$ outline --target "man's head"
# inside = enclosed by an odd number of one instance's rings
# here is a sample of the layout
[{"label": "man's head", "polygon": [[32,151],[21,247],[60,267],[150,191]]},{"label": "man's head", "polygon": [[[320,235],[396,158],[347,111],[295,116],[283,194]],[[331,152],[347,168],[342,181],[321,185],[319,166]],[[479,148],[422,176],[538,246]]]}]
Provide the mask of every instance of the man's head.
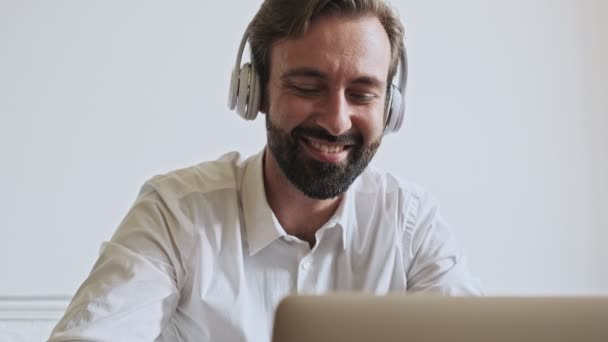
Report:
[{"label": "man's head", "polygon": [[260,78],[262,89],[266,91],[266,85],[269,79],[271,60],[271,50],[274,43],[283,39],[296,38],[306,33],[317,18],[324,16],[354,16],[371,15],[378,18],[386,32],[391,46],[391,60],[388,78],[389,83],[395,75],[400,58],[404,50],[403,40],[404,34],[404,29],[395,11],[383,0],[301,0],[297,1],[283,0],[265,0],[250,24],[248,31],[252,62]]},{"label": "man's head", "polygon": [[262,92],[262,111],[266,113],[268,144],[273,159],[292,184],[309,197],[323,199],[336,197],[344,192],[369,163],[380,144],[384,129],[386,96],[403,50],[403,29],[397,17],[383,1],[363,0],[310,0],[304,1],[266,0],[249,27],[249,39],[252,52],[252,61],[260,77]]}]

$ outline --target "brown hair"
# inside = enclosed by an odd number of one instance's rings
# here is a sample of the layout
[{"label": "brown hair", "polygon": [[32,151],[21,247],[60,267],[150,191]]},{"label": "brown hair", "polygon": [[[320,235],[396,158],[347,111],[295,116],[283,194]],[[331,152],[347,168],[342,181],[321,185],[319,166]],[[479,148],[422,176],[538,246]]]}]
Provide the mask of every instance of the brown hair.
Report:
[{"label": "brown hair", "polygon": [[273,43],[280,39],[297,37],[305,34],[308,30],[312,21],[321,16],[328,15],[357,15],[372,14],[378,17],[387,33],[391,48],[391,63],[389,68],[388,83],[394,77],[404,46],[403,42],[404,30],[396,12],[383,0],[265,0],[249,26],[248,31],[252,62],[260,78],[262,93],[265,93],[270,71],[270,53]]}]

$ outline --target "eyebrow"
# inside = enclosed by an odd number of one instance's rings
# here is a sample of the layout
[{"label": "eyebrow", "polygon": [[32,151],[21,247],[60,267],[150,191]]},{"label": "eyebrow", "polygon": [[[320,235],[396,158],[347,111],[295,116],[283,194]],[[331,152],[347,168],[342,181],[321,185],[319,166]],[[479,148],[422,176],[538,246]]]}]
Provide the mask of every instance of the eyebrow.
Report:
[{"label": "eyebrow", "polygon": [[[299,68],[291,69],[287,71],[281,75],[280,79],[284,82],[293,77],[308,77],[315,78],[319,79],[323,81],[327,81],[328,79],[327,75],[320,71],[316,69],[307,67],[301,67]],[[380,88],[384,87],[384,82],[373,76],[362,76],[350,81],[350,83],[360,84]]]},{"label": "eyebrow", "polygon": [[326,75],[318,70],[313,68],[303,67],[291,69],[282,74],[280,78],[283,82],[290,78],[295,77],[308,77],[317,78],[322,80],[326,80],[328,79]]},{"label": "eyebrow", "polygon": [[361,76],[352,81],[351,83],[360,84],[378,88],[383,88],[385,82],[382,81],[372,76]]}]

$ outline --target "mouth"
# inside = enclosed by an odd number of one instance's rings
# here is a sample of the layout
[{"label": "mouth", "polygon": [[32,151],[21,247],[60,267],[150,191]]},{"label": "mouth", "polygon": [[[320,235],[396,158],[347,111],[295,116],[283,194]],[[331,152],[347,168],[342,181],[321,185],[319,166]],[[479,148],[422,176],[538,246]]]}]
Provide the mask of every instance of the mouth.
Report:
[{"label": "mouth", "polygon": [[347,157],[352,145],[338,143],[334,143],[323,140],[307,137],[302,137],[300,142],[306,152],[313,158],[319,161],[327,163],[339,163],[347,159]]}]

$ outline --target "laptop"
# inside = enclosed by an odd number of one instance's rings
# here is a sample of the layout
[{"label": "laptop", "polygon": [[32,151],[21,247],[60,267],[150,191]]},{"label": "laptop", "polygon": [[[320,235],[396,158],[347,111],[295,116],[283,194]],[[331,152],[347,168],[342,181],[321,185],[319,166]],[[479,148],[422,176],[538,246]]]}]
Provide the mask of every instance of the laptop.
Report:
[{"label": "laptop", "polygon": [[608,342],[608,298],[581,297],[577,298],[445,297],[408,296],[402,295],[375,296],[356,294],[334,294],[322,296],[290,296],[281,301],[276,311],[273,330],[273,342],[402,342],[406,341],[427,342],[443,341],[460,342]]}]

